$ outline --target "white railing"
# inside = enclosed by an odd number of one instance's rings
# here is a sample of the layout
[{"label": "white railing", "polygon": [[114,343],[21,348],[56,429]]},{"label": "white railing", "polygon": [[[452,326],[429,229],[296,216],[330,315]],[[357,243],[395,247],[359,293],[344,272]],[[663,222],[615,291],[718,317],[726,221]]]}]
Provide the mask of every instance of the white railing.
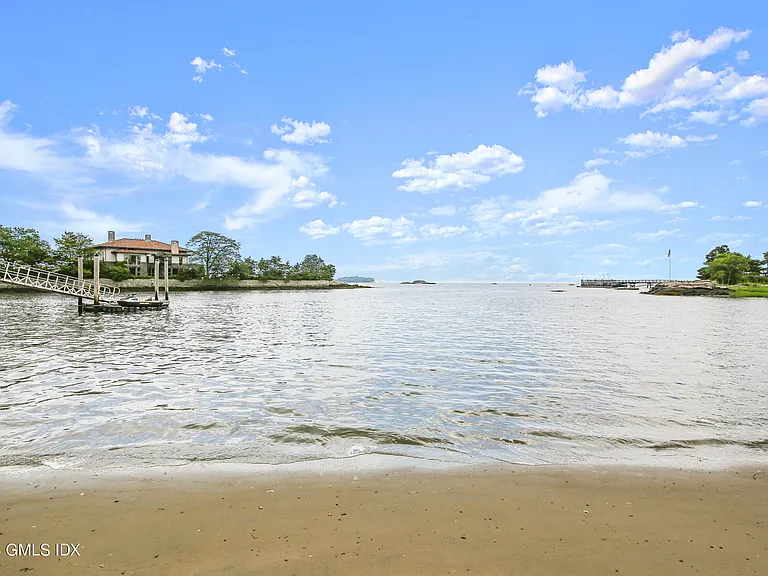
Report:
[{"label": "white railing", "polygon": [[[7,283],[41,290],[94,300],[95,286],[92,281],[82,280],[73,277],[35,268],[22,264],[0,260],[0,281]],[[115,301],[120,292],[120,288],[100,285],[98,292],[100,301]]]}]

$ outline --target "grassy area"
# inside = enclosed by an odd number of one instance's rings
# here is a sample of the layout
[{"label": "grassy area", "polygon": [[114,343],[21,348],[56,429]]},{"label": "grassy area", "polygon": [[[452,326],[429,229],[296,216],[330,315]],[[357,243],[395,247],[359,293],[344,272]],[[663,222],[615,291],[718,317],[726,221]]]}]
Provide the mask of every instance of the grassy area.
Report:
[{"label": "grassy area", "polygon": [[768,285],[764,284],[743,284],[729,287],[731,297],[743,298],[748,297],[757,297],[768,298]]}]

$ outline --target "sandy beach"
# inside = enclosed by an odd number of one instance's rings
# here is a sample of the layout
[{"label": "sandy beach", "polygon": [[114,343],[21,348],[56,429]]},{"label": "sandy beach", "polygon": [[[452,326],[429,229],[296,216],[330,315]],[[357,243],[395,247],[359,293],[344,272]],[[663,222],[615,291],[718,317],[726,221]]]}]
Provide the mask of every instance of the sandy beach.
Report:
[{"label": "sandy beach", "polygon": [[[0,531],[0,574],[31,572],[35,575],[93,574],[148,575],[224,575],[267,574],[283,575],[424,574],[540,575],[633,574],[768,574],[768,475],[755,468],[718,471],[618,468],[571,469],[506,467],[500,468],[475,467],[449,470],[345,470],[332,472],[205,474],[187,475],[174,469],[146,478],[87,476],[58,472],[28,481],[7,481],[2,484],[3,519]],[[49,556],[8,556],[23,545],[32,544],[38,552],[48,543]],[[77,555],[56,556],[56,543],[77,545]]]}]

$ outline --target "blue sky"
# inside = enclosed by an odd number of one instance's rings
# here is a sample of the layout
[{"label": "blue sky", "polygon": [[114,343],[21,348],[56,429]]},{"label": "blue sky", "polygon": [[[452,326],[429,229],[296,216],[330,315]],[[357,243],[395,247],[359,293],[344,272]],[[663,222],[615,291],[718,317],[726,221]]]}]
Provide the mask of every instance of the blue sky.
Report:
[{"label": "blue sky", "polygon": [[313,252],[336,264],[340,275],[363,274],[382,279],[565,281],[582,277],[667,277],[667,250],[671,247],[675,277],[691,277],[710,248],[724,242],[756,257],[768,248],[768,7],[714,2],[647,2],[628,8],[615,2],[584,6],[559,1],[523,9],[510,2],[390,2],[374,7],[362,2],[220,3],[81,3],[27,2],[4,5],[0,19],[0,224],[35,227],[49,240],[64,230],[84,231],[101,241],[111,229],[120,236],[187,240],[199,230],[216,230],[240,240],[244,257],[280,255],[293,261]]}]

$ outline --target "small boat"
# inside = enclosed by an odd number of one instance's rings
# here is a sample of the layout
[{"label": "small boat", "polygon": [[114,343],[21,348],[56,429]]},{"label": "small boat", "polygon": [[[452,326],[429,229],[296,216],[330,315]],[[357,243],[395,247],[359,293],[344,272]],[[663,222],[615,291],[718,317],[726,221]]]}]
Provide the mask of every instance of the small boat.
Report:
[{"label": "small boat", "polygon": [[168,302],[150,299],[141,299],[136,295],[134,294],[118,300],[117,302],[120,306],[136,308],[162,308],[168,306]]}]

